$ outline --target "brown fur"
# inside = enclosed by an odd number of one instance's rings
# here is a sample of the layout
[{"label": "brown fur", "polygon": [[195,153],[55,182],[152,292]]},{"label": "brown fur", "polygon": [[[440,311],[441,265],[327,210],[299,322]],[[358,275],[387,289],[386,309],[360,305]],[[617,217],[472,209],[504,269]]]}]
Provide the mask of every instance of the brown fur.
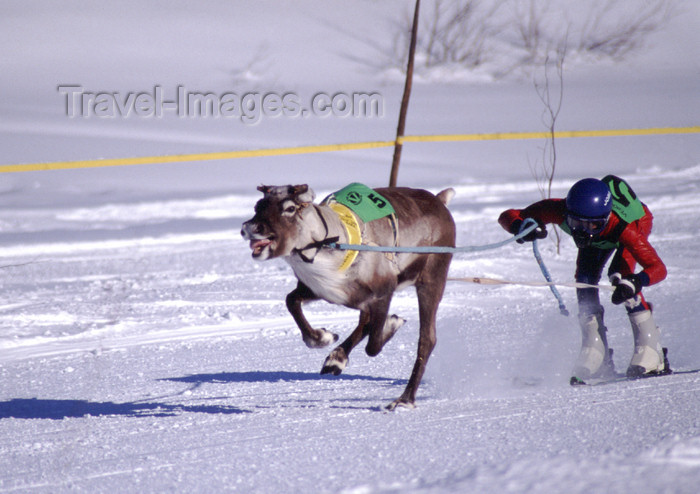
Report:
[{"label": "brown fur", "polygon": [[[243,224],[242,235],[251,242],[254,258],[264,260],[282,256],[292,267],[298,280],[297,287],[287,295],[286,303],[308,347],[322,347],[337,340],[337,336],[323,329],[312,328],[303,314],[302,303],[320,299],[360,310],[359,326],[327,357],[321,372],[340,374],[347,363],[351,350],[367,336],[366,354],[376,356],[403,322],[399,317],[387,315],[394,291],[405,286],[415,285],[418,300],[420,325],[417,357],[407,385],[402,395],[386,408],[393,409],[397,406],[412,406],[429,357],[436,343],[436,313],[443,294],[452,254],[394,254],[393,258],[377,252],[360,252],[353,264],[341,273],[334,268],[342,262],[346,252],[320,247],[318,243],[336,235],[341,243],[347,241],[344,227],[335,213],[326,206],[313,204],[313,192],[305,185],[258,188],[266,195],[256,204],[254,217]],[[395,210],[398,224],[398,246],[455,246],[455,225],[446,205],[455,192],[449,188],[436,196],[424,190],[405,188],[381,188],[376,191],[390,201]],[[394,232],[388,219],[384,218],[367,223],[360,222],[363,233],[363,243],[387,246],[394,243]]]}]

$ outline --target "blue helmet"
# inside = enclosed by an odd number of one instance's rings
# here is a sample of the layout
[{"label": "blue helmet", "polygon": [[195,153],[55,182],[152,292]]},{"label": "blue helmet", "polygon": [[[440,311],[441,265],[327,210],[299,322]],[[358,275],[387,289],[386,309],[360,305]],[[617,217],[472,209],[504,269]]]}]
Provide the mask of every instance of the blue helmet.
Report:
[{"label": "blue helmet", "polygon": [[579,181],[573,185],[568,194],[566,200],[567,213],[566,222],[577,247],[581,248],[590,246],[595,238],[603,231],[607,223],[612,207],[612,196],[609,187],[599,179],[587,178]]},{"label": "blue helmet", "polygon": [[567,195],[566,200],[567,213],[578,218],[595,219],[607,218],[612,209],[612,198],[610,189],[603,181],[593,178],[586,178],[577,182],[572,186]]}]

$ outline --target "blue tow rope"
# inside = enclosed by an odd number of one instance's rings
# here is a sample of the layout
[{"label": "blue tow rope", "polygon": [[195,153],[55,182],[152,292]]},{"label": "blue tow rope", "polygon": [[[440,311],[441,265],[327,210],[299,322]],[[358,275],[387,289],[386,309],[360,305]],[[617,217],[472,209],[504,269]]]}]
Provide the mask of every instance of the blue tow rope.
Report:
[{"label": "blue tow rope", "polygon": [[[519,232],[514,236],[503,241],[490,244],[475,246],[452,247],[442,246],[416,246],[412,247],[384,246],[378,246],[355,244],[350,244],[331,242],[325,245],[327,247],[340,250],[371,251],[375,252],[394,253],[436,254],[449,253],[468,253],[496,249],[523,238],[538,227],[538,223],[530,217],[523,221]],[[537,238],[533,242],[533,253],[547,282],[552,283],[552,279],[540,254],[537,244]],[[560,293],[554,285],[549,285],[550,289],[558,301],[560,313],[565,316],[569,315]]]},{"label": "blue tow rope", "polygon": [[519,233],[513,237],[500,242],[478,246],[451,247],[443,246],[417,246],[409,247],[387,246],[378,246],[368,245],[339,243],[333,242],[326,244],[329,248],[341,250],[371,251],[375,252],[396,253],[413,253],[422,254],[445,253],[465,253],[482,251],[494,249],[504,246],[525,236],[535,229],[538,225],[533,219],[527,219],[523,224]]},{"label": "blue tow rope", "polygon": [[[541,271],[547,282],[553,283],[552,278],[547,268],[539,251],[537,237],[532,241],[533,253],[540,267]],[[570,314],[565,305],[562,297],[555,285],[551,284],[548,286],[558,302],[559,309],[561,314],[568,317]],[[520,232],[522,232],[526,224],[534,224],[535,228],[537,224],[534,219],[528,218],[523,223],[521,226]]]}]

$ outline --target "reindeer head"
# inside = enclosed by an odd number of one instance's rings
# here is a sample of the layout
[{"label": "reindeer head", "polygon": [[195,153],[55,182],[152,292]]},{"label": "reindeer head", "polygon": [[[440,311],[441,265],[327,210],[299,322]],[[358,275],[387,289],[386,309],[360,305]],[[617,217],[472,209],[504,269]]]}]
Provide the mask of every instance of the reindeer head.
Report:
[{"label": "reindeer head", "polygon": [[305,224],[304,211],[313,201],[315,194],[307,185],[302,185],[274,186],[259,186],[258,190],[264,193],[264,197],[255,204],[255,214],[253,218],[243,223],[241,233],[245,240],[249,240],[253,258],[260,261],[290,255],[295,248],[299,248],[309,243],[312,237],[312,225]]}]

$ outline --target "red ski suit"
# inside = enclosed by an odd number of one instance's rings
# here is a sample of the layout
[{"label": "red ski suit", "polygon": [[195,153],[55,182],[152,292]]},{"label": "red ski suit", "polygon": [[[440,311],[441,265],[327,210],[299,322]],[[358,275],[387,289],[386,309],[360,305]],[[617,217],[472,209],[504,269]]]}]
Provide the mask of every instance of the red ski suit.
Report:
[{"label": "red ski suit", "polygon": [[[667,268],[647,239],[652,229],[653,216],[645,204],[644,207],[645,215],[637,221],[627,224],[613,211],[610,215],[609,221],[603,231],[596,237],[596,241],[607,241],[611,243],[610,249],[617,248],[617,253],[609,269],[609,274],[617,272],[623,276],[634,273],[636,263],[640,264],[643,269],[638,275],[643,286],[648,286],[662,281],[667,275]],[[498,222],[503,228],[511,233],[518,233],[512,231],[514,221],[532,218],[540,223],[561,225],[566,219],[566,199],[546,199],[535,203],[523,209],[512,209],[504,211],[499,217]]]}]

